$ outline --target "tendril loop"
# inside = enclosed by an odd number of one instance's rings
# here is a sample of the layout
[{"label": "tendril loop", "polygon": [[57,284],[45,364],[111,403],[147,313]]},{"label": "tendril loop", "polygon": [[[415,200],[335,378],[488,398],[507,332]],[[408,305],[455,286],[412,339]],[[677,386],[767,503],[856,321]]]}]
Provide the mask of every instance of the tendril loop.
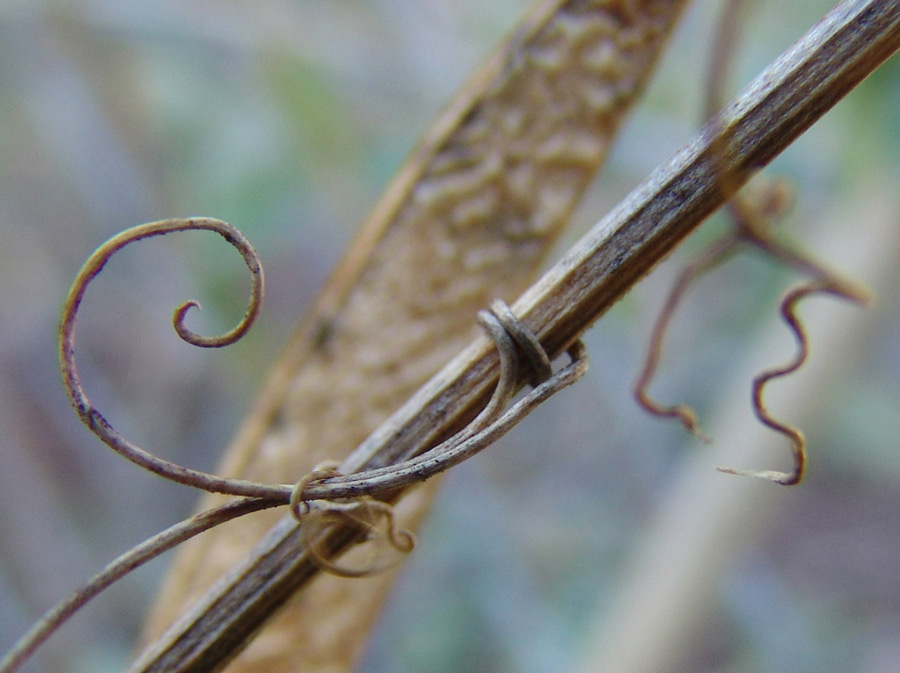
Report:
[{"label": "tendril loop", "polygon": [[[390,504],[364,496],[351,502],[341,503],[329,502],[322,507],[313,509],[307,514],[308,519],[301,530],[301,540],[311,559],[322,571],[339,577],[350,578],[370,577],[387,571],[399,561],[397,557],[383,561],[378,561],[378,545],[386,545],[400,554],[407,554],[414,549],[416,542],[414,534],[408,530],[396,528],[394,508]],[[371,560],[357,568],[334,562],[330,557],[325,536],[327,526],[332,523],[348,525],[359,529],[363,542],[376,544]],[[381,518],[385,523],[379,524]]]}]

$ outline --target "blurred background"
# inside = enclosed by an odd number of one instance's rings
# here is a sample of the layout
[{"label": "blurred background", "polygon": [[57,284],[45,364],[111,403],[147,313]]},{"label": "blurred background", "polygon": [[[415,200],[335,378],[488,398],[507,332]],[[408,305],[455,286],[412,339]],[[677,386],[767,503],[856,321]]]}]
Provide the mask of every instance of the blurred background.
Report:
[{"label": "blurred background", "polygon": [[[292,328],[377,196],[440,107],[522,12],[526,3],[457,1],[162,0],[0,0],[0,650],[5,650],[47,608],[127,548],[190,513],[196,494],[140,471],[99,444],[69,410],[58,380],[55,339],[60,306],[79,266],[102,240],[136,223],[200,214],[233,222],[254,242],[267,268],[267,303],[260,324],[241,343],[216,353],[190,348],[172,333],[169,315],[176,303],[197,296],[205,307],[188,323],[206,334],[226,328],[242,314],[249,284],[238,256],[215,235],[180,234],[135,245],[115,257],[89,292],[80,320],[79,366],[93,400],[126,436],[168,458],[212,470]],[[896,289],[900,246],[900,62],[894,57],[768,169],[793,183],[795,205],[779,232],[872,286],[876,299],[868,309],[815,298],[800,309],[809,318],[814,357],[808,369],[770,391],[772,413],[801,423],[811,442],[808,479],[793,490],[719,474],[714,466],[787,467],[787,443],[756,425],[748,402],[753,373],[791,359],[794,342],[777,317],[778,299],[797,277],[755,254],[744,255],[699,283],[677,316],[654,391],[661,400],[693,403],[713,441],[703,445],[674,425],[644,416],[630,398],[652,322],[680,265],[729,226],[715,217],[588,333],[590,377],[541,408],[497,446],[453,471],[364,656],[364,671],[817,671],[897,672],[900,644],[900,297]],[[700,124],[704,78],[719,2],[702,2],[689,12],[643,103],[629,122],[601,179],[580,208],[561,251],[690,137]],[[163,557],[106,593],[53,637],[31,669],[70,673],[119,671],[130,661],[134,638],[169,561]],[[828,10],[829,0],[757,0],[747,13],[729,93],[736,92]]]}]

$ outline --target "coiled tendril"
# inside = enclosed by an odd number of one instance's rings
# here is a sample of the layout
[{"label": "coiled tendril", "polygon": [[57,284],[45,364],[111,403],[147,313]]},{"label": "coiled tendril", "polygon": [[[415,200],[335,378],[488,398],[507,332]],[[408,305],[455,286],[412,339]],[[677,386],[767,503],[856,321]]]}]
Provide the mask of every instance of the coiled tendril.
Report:
[{"label": "coiled tendril", "polygon": [[78,376],[75,355],[75,342],[78,311],[88,286],[115,253],[133,242],[178,231],[205,230],[216,232],[240,252],[251,275],[251,297],[244,316],[235,328],[223,335],[210,337],[198,335],[185,326],[184,320],[191,307],[199,307],[199,303],[193,300],[186,302],[177,308],[173,315],[174,328],[181,338],[192,345],[208,348],[216,348],[232,344],[244,336],[252,326],[260,313],[264,291],[264,275],[258,255],[251,244],[241,232],[226,222],[208,217],[164,220],[136,226],[118,234],[101,245],[89,258],[76,276],[64,305],[60,328],[59,357],[64,387],[71,403],[81,420],[102,442],[121,455],[142,467],[168,479],[208,491],[235,495],[275,499],[286,502],[290,495],[290,486],[262,484],[243,480],[223,478],[182,466],[156,456],[125,439],[92,404]]}]

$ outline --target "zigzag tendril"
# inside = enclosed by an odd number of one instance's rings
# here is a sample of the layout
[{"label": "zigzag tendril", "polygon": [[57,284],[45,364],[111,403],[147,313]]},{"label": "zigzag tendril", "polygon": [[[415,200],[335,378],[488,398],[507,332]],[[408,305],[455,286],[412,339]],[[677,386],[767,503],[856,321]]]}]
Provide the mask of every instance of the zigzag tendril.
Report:
[{"label": "zigzag tendril", "polygon": [[810,347],[807,333],[796,312],[798,304],[804,299],[815,294],[832,294],[841,298],[861,303],[867,302],[867,296],[858,288],[842,286],[835,283],[834,279],[817,279],[794,289],[787,293],[780,306],[782,318],[794,334],[798,347],[795,357],[784,365],[761,372],[753,379],[752,390],[753,409],[760,422],[787,438],[791,446],[793,465],[791,472],[784,472],[772,470],[740,470],[723,467],[716,468],[724,473],[761,478],[783,485],[795,485],[801,482],[805,473],[807,461],[804,435],[797,427],[775,418],[769,412],[763,399],[764,388],[771,381],[791,374],[798,370],[808,358]]},{"label": "zigzag tendril", "polygon": [[797,305],[806,297],[816,294],[829,294],[864,305],[868,299],[868,292],[857,284],[839,277],[811,257],[776,240],[771,233],[771,221],[783,211],[786,203],[784,185],[775,181],[760,199],[753,200],[737,195],[728,206],[735,223],[733,231],[711,245],[705,250],[679,274],[655,323],[643,367],[634,388],[635,399],[642,408],[653,415],[678,419],[688,431],[703,439],[708,439],[699,427],[696,413],[690,406],[682,404],[662,405],[650,396],[648,388],[659,365],[666,331],[677,308],[688,288],[697,278],[725,261],[742,246],[750,246],[813,279],[787,293],[780,305],[781,315],[795,336],[798,346],[797,355],[784,366],[764,371],[754,378],[752,386],[752,403],[755,414],[760,422],[786,437],[790,444],[794,464],[790,472],[767,470],[740,470],[722,467],[716,468],[721,472],[766,479],[782,485],[796,485],[803,479],[806,466],[805,437],[799,429],[772,416],[763,401],[763,392],[769,381],[794,373],[805,363],[809,352],[809,340],[803,325],[796,313]]},{"label": "zigzag tendril", "polygon": [[[738,193],[723,169],[720,189],[730,197],[727,208],[734,223],[732,231],[711,245],[679,274],[655,323],[643,367],[634,388],[634,396],[638,404],[649,413],[657,416],[677,419],[689,431],[704,440],[708,439],[699,428],[696,413],[690,406],[682,404],[664,405],[654,401],[647,391],[659,365],[665,334],[672,317],[688,288],[697,278],[725,261],[742,247],[754,248],[812,279],[785,295],[780,307],[781,315],[794,334],[798,344],[798,351],[794,359],[784,366],[762,372],[754,378],[752,400],[755,414],[761,423],[785,436],[790,443],[793,460],[792,472],[765,470],[740,470],[718,467],[721,472],[762,478],[784,485],[794,485],[802,480],[806,465],[805,438],[799,429],[773,417],[764,404],[763,391],[768,381],[791,374],[801,367],[808,357],[809,345],[807,335],[796,313],[796,304],[812,294],[827,293],[858,303],[866,303],[869,293],[857,284],[840,278],[821,263],[777,240],[772,233],[772,223],[783,216],[789,204],[790,194],[786,183],[778,180],[772,181],[751,197]],[[716,131],[727,77],[738,41],[738,31],[745,6],[744,0],[725,0],[709,62],[703,118],[714,120],[709,127]],[[728,147],[723,133],[716,133],[720,145],[713,148],[713,162],[724,159],[733,148]]]}]

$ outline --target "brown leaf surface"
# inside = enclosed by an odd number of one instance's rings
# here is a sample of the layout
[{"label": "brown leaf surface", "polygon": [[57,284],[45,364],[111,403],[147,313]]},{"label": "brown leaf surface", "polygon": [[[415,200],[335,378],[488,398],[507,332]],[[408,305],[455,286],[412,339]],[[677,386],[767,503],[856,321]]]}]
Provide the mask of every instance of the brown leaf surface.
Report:
[{"label": "brown leaf surface", "polygon": [[[641,89],[684,1],[680,0],[601,0],[597,2],[545,0],[532,10],[514,34],[489,59],[442,114],[379,203],[274,370],[258,404],[227,453],[220,473],[269,482],[292,483],[321,461],[345,456],[475,334],[474,314],[496,297],[514,299],[533,279],[543,259],[605,155],[621,119]],[[323,576],[284,609],[230,666],[228,671],[343,671],[354,663],[394,574],[353,581]],[[216,530],[182,548],[145,632],[149,640],[157,635],[254,544],[281,514],[266,511]],[[411,526],[425,514],[433,485],[414,491],[397,506],[403,525]],[[208,497],[204,508],[218,501]]]}]

